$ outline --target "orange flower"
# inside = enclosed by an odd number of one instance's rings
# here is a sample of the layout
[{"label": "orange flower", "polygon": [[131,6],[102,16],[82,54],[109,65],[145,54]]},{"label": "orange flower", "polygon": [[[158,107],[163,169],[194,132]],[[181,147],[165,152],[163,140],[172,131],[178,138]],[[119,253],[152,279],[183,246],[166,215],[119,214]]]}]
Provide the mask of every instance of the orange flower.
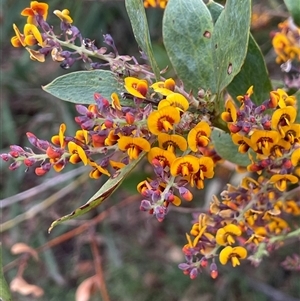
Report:
[{"label": "orange flower", "polygon": [[228,99],[225,104],[225,113],[224,111],[221,115],[221,119],[226,122],[236,122],[237,118],[237,109],[233,100],[232,99]]},{"label": "orange flower", "polygon": [[283,137],[285,141],[288,141],[292,146],[295,142],[299,142],[300,140],[300,124],[291,124],[293,125],[285,126],[283,127],[281,132]]},{"label": "orange flower", "polygon": [[71,154],[70,159],[69,157],[69,162],[73,164],[79,163],[81,161],[85,164],[83,165],[87,165],[88,161],[87,155],[86,154],[82,147],[72,141],[71,140],[68,144],[69,153]]},{"label": "orange flower", "polygon": [[69,24],[73,23],[73,21],[71,17],[69,15],[70,13],[68,9],[63,9],[62,11],[56,10],[55,9],[53,13],[61,20],[61,21]]},{"label": "orange flower", "polygon": [[199,164],[199,160],[198,158],[191,155],[186,155],[186,156],[178,158],[177,158],[172,162],[170,171],[173,177],[174,176],[180,175],[184,176],[188,176],[195,173],[199,170],[200,165]]},{"label": "orange flower", "polygon": [[171,78],[168,79],[164,81],[166,82],[160,81],[155,83],[151,85],[151,89],[152,87],[154,91],[163,95],[164,96],[166,96],[174,92],[175,88],[175,81]]},{"label": "orange flower", "polygon": [[125,89],[126,89],[128,93],[138,98],[145,99],[148,89],[148,83],[146,80],[142,80],[132,77],[126,77],[124,80],[125,85]]},{"label": "orange flower", "polygon": [[30,6],[30,8],[25,8],[21,13],[22,16],[27,16],[27,23],[32,24],[36,24],[35,17],[37,15],[38,15],[42,16],[45,21],[47,19],[48,11],[48,7],[49,7],[47,3],[40,2],[36,1],[31,1]]},{"label": "orange flower", "polygon": [[271,123],[272,128],[279,131],[281,135],[285,136],[284,135],[282,132],[282,128],[285,126],[289,126],[290,124],[294,123],[297,115],[297,111],[294,107],[290,106],[288,106],[283,108],[278,109],[273,113]]},{"label": "orange flower", "polygon": [[13,24],[13,28],[15,32],[16,36],[15,36],[11,38],[11,42],[14,47],[17,47],[26,46],[25,40],[25,36],[22,34],[20,32],[18,28],[15,24]]},{"label": "orange flower", "polygon": [[279,175],[281,174],[275,174],[277,175],[273,175],[270,179],[270,183],[273,183],[277,189],[281,191],[285,191],[287,188],[287,182],[291,182],[293,184],[297,183],[299,181],[297,177],[293,175],[287,174]]},{"label": "orange flower", "polygon": [[178,93],[172,93],[167,96],[166,99],[161,100],[158,105],[158,110],[159,110],[164,107],[169,106],[171,106],[177,108],[181,111],[187,111],[188,107],[189,109],[189,104],[187,99],[182,95]]},{"label": "orange flower", "polygon": [[234,248],[230,246],[227,246],[221,251],[219,255],[220,264],[225,265],[230,259],[233,266],[234,267],[238,265],[240,265],[240,263],[239,259],[245,259],[247,256],[247,250],[244,248],[239,246]]},{"label": "orange flower", "polygon": [[234,144],[239,145],[238,150],[241,153],[246,153],[251,147],[255,152],[257,149],[257,148],[256,144],[253,144],[250,139],[244,136],[239,134],[240,133],[234,133],[236,134],[232,134],[232,140]]},{"label": "orange flower", "polygon": [[158,7],[158,6],[163,9],[166,7],[168,0],[144,0],[144,6],[145,8],[154,7]]},{"label": "orange flower", "polygon": [[142,151],[149,152],[151,147],[149,142],[145,139],[140,137],[134,137],[122,136],[118,141],[118,145],[119,149],[123,151],[127,151],[128,157],[129,155],[130,160],[137,159],[139,155]]},{"label": "orange flower", "polygon": [[25,35],[24,43],[25,41],[26,45],[31,46],[37,44],[38,42],[41,47],[43,45],[43,41],[42,36],[38,29],[35,25],[31,24],[26,24],[24,27],[24,37]]},{"label": "orange flower", "polygon": [[64,134],[66,130],[66,125],[63,123],[62,123],[59,128],[59,132],[58,135],[54,135],[51,139],[51,142],[56,145],[62,147],[60,148],[64,148],[66,145],[65,138]]},{"label": "orange flower", "polygon": [[214,161],[209,157],[202,156],[199,160],[199,170],[195,173],[190,176],[190,180],[189,180],[191,187],[194,187],[195,184],[198,189],[203,189],[204,187],[204,179],[207,178],[212,178],[214,175]]},{"label": "orange flower", "polygon": [[192,129],[190,131],[187,138],[189,147],[192,151],[196,152],[198,151],[198,147],[206,147],[208,144],[210,140],[209,138],[211,134],[211,130],[209,126],[205,121],[201,121]]},{"label": "orange flower", "polygon": [[174,135],[170,135],[165,133],[161,133],[158,135],[158,139],[159,147],[174,153],[176,152],[176,149],[180,149],[181,151],[185,151],[187,148],[187,142],[185,138],[179,135],[173,134]]},{"label": "orange flower", "polygon": [[240,228],[237,226],[233,224],[229,224],[219,229],[218,230],[216,234],[216,240],[217,244],[222,245],[224,245],[223,246],[228,244],[231,245],[236,242],[235,241],[234,236],[241,236],[242,232]]},{"label": "orange flower", "polygon": [[88,163],[93,169],[89,174],[90,178],[97,179],[99,179],[100,178],[102,174],[104,174],[108,176],[110,176],[110,174],[107,169],[105,169],[103,168],[94,161],[93,160],[89,160]]},{"label": "orange flower", "polygon": [[152,112],[149,116],[147,121],[148,127],[151,133],[155,135],[157,135],[164,131],[167,132],[171,130],[173,130],[173,126],[178,123],[179,123],[180,119],[180,115],[179,111],[175,108],[171,106],[167,106],[157,111]]},{"label": "orange flower", "polygon": [[268,156],[270,153],[271,147],[279,141],[280,137],[279,132],[275,131],[256,130],[251,136],[251,140],[250,138],[252,144],[256,145],[257,149],[256,150],[257,153],[263,154]]},{"label": "orange flower", "polygon": [[295,166],[300,165],[300,148],[299,148],[295,150],[294,150],[291,156],[291,162],[293,166]]},{"label": "orange flower", "polygon": [[170,167],[172,163],[176,158],[175,154],[172,152],[165,150],[162,149],[158,147],[154,147],[152,148],[151,148],[148,154],[148,161],[152,164],[154,159],[158,161],[163,168],[167,166]]}]

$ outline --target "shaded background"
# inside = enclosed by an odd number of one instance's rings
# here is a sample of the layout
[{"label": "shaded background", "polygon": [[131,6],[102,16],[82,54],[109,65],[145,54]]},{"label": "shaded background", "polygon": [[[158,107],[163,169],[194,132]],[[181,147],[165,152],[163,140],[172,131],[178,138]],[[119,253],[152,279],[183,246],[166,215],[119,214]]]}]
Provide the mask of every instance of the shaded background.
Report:
[{"label": "shaded background", "polygon": [[[52,221],[86,202],[102,185],[102,180],[82,180],[65,195],[53,195],[72,182],[56,180],[58,174],[52,171],[43,177],[37,177],[31,169],[26,172],[23,166],[13,172],[9,171],[7,163],[1,162],[0,185],[1,200],[39,185],[39,193],[29,198],[27,194],[20,201],[8,203],[2,211],[2,222],[12,221],[2,235],[3,255],[7,281],[11,281],[25,262],[23,258],[11,254],[10,249],[15,243],[22,242],[39,250],[39,262],[30,259],[24,273],[25,280],[43,288],[46,294],[37,300],[74,300],[76,289],[83,280],[95,274],[96,261],[100,259],[100,268],[104,275],[103,281],[106,285],[110,300],[165,301],[255,300],[259,301],[276,300],[295,300],[300,297],[299,273],[285,270],[279,265],[287,255],[300,250],[291,250],[289,245],[276,251],[256,268],[245,262],[238,268],[219,267],[219,277],[213,281],[206,271],[195,280],[191,280],[177,268],[178,263],[185,261],[180,248],[186,243],[184,234],[190,230],[193,209],[202,210],[209,202],[211,194],[220,192],[228,181],[238,182],[238,176],[223,167],[217,167],[217,176],[208,183],[205,190],[196,194],[193,202],[183,204],[185,208],[173,208],[163,223],[158,223],[156,219],[144,212],[139,211],[140,198],[136,191],[136,184],[151,174],[146,162],[127,179],[122,186],[108,201],[82,218],[59,226],[48,236],[47,229]],[[74,121],[76,114],[73,104],[63,102],[42,91],[41,87],[60,75],[85,68],[84,63],[77,63],[69,70],[64,70],[49,59],[43,64],[31,61],[25,49],[13,48],[9,41],[13,35],[12,22],[22,28],[25,19],[18,14],[30,1],[2,0],[0,20],[1,24],[1,153],[8,152],[11,144],[27,146],[26,132],[32,132],[45,141],[57,133],[60,123],[66,122],[69,135],[78,129]],[[69,8],[75,25],[79,27],[84,37],[96,40],[96,46],[103,45],[103,34],[111,34],[120,53],[140,56],[133,36],[123,1],[97,1],[67,0],[63,1],[51,0],[46,2],[50,5],[48,22],[58,26],[58,20],[51,12],[56,9]],[[252,31],[266,58],[271,77],[281,80],[280,67],[274,64],[275,56],[271,48],[270,32],[277,29],[277,24],[288,16],[282,1],[266,0],[255,5]],[[170,65],[163,47],[161,35],[161,22],[163,11],[159,9],[148,9],[150,31],[154,42],[154,51],[161,69]],[[91,218],[98,218],[98,223],[81,233],[73,233],[69,239],[62,235],[85,224]],[[30,297],[14,294],[14,300],[21,301],[34,300]],[[89,300],[106,300],[98,292]],[[53,182],[54,186],[46,190],[42,189],[45,183]],[[37,212],[31,216],[26,216],[35,207]],[[74,166],[68,166],[63,173],[70,171]],[[54,203],[47,208],[43,208],[50,202]],[[93,252],[95,245],[98,250]]]}]

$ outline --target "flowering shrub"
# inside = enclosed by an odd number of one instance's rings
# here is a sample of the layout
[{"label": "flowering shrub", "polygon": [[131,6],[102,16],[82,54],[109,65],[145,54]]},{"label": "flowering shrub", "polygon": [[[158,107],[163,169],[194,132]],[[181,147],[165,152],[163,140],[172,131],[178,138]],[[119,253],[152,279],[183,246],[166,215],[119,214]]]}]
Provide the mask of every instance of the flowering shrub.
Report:
[{"label": "flowering shrub", "polygon": [[[225,8],[213,1],[185,0],[153,1],[125,0],[125,4],[137,42],[141,50],[143,65],[131,55],[120,55],[111,35],[104,35],[104,41],[112,52],[105,47],[98,48],[95,41],[83,36],[75,25],[68,9],[53,11],[61,21],[59,30],[47,22],[49,4],[34,1],[20,13],[27,18],[23,31],[14,23],[15,36],[11,40],[13,47],[25,47],[31,59],[43,63],[49,56],[63,68],[69,69],[79,60],[89,65],[89,71],[73,72],[58,78],[42,89],[63,100],[76,103],[78,131],[71,135],[63,122],[49,141],[39,139],[34,133],[28,132],[27,137],[33,148],[24,148],[18,145],[11,145],[11,151],[0,155],[4,161],[10,162],[9,169],[14,170],[21,167],[34,169],[37,176],[43,176],[52,169],[60,173],[67,164],[84,164],[91,179],[105,178],[106,182],[87,203],[53,222],[49,230],[63,222],[77,217],[98,206],[111,195],[134,168],[146,157],[154,175],[137,183],[137,191],[142,197],[140,209],[151,214],[160,222],[166,219],[170,206],[181,206],[193,200],[193,191],[204,189],[207,182],[214,177],[216,166],[229,162],[245,175],[238,186],[228,185],[219,196],[213,196],[207,211],[194,215],[191,228],[186,235],[187,243],[182,247],[186,260],[178,267],[193,280],[208,266],[212,278],[218,277],[218,264],[236,266],[248,259],[255,265],[287,240],[300,234],[299,224],[292,217],[300,215],[300,121],[296,94],[289,88],[299,89],[300,33],[299,25],[291,17],[279,25],[279,31],[273,34],[273,46],[285,77],[286,88],[273,88],[261,52],[250,32],[251,12],[251,1],[227,0]],[[170,60],[178,78],[164,78],[165,70],[159,69],[154,57],[144,7],[156,7],[165,8],[163,22],[163,40]],[[299,261],[286,259],[285,268],[300,269]]]}]

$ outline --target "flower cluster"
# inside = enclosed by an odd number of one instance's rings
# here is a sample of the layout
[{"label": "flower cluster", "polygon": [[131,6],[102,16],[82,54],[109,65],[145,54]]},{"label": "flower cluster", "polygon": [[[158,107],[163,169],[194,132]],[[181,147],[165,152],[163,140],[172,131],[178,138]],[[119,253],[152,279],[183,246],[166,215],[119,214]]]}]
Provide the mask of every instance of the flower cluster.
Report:
[{"label": "flower cluster", "polygon": [[[105,64],[118,75],[126,93],[122,94],[132,103],[125,105],[120,100],[121,94],[112,93],[110,101],[98,93],[94,93],[94,103],[88,106],[75,105],[79,116],[74,118],[80,129],[73,135],[67,135],[66,125],[61,123],[58,133],[48,141],[39,139],[33,133],[27,132],[28,140],[39,152],[13,144],[9,153],[0,154],[3,161],[12,161],[9,168],[13,171],[23,164],[28,168],[33,168],[39,177],[53,169],[58,173],[68,164],[82,163],[90,168],[90,177],[97,180],[104,175],[113,179],[116,174],[114,170],[120,170],[146,154],[154,176],[142,180],[136,187],[142,198],[140,209],[154,215],[160,222],[164,220],[170,205],[180,206],[182,200],[193,201],[193,191],[204,189],[207,180],[215,177],[215,167],[221,160],[212,143],[211,134],[214,129],[213,115],[217,109],[209,91],[200,90],[197,98],[185,91],[183,85],[178,86],[173,78],[156,80],[147,66],[139,65],[133,57],[119,55],[111,35],[104,35],[105,43],[113,49],[114,53],[106,54],[106,47],[97,48],[92,40],[82,37],[78,28],[74,26],[68,9],[53,12],[61,21],[61,33],[55,34],[52,26],[47,23],[48,4],[32,1],[29,8],[25,8],[21,14],[27,18],[23,33],[13,24],[16,35],[10,40],[14,47],[25,46],[32,59],[43,62],[48,54],[64,68],[70,68],[76,60],[87,61],[92,69],[102,68]],[[230,261],[233,267],[240,265],[240,261],[247,258],[257,265],[268,250],[277,247],[278,237],[284,237],[294,230],[288,218],[300,215],[299,185],[300,171],[300,125],[297,120],[296,99],[281,89],[271,91],[268,99],[257,105],[250,99],[254,88],[250,87],[245,95],[236,97],[240,107],[231,98],[226,101],[225,108],[220,117],[239,153],[248,154],[249,162],[245,172],[256,177],[245,176],[238,186],[228,185],[219,198],[214,195],[208,211],[194,216],[192,228],[186,236],[187,244],[182,248],[187,260],[178,266],[193,279],[210,263],[210,273],[213,278],[218,277],[217,257],[223,266]],[[293,60],[300,60],[299,29],[289,20],[280,24],[281,32],[274,36],[273,43],[278,63],[287,63]],[[144,0],[145,7],[166,7],[167,1]],[[91,58],[103,60],[106,64],[93,62]],[[62,47],[69,47],[73,51],[66,51]],[[128,76],[132,72],[140,77]],[[79,40],[80,46],[75,45]]]},{"label": "flower cluster", "polygon": [[[230,98],[225,105],[225,110],[221,117],[226,122],[231,133],[232,140],[238,147],[239,153],[248,153],[251,161],[246,170],[259,175],[257,180],[250,177],[245,177],[237,188],[229,184],[221,194],[221,200],[214,196],[207,214],[203,213],[196,217],[190,233],[186,235],[188,243],[183,248],[187,262],[178,266],[193,279],[198,275],[207,264],[208,260],[213,259],[210,268],[212,278],[217,276],[217,266],[214,259],[217,255],[221,264],[226,264],[229,260],[234,267],[240,264],[240,260],[246,258],[248,253],[253,253],[248,258],[255,264],[259,263],[264,253],[257,248],[261,243],[265,243],[266,250],[270,250],[276,246],[275,242],[278,235],[287,235],[292,229],[288,222],[290,215],[300,216],[300,208],[299,190],[296,185],[293,190],[287,191],[289,187],[299,183],[300,173],[300,124],[295,123],[296,114],[295,97],[287,95],[283,90],[279,89],[270,93],[270,98],[257,107],[250,98],[253,91],[251,87],[244,96],[237,97],[241,104],[239,109]],[[219,253],[220,246],[222,249]],[[275,241],[271,240],[275,237]]]},{"label": "flower cluster", "polygon": [[280,32],[276,32],[272,40],[273,47],[277,56],[276,61],[279,64],[285,63],[290,60],[295,60],[300,61],[300,43],[299,39],[300,33],[300,28],[296,26],[291,18],[283,22],[278,25]]}]

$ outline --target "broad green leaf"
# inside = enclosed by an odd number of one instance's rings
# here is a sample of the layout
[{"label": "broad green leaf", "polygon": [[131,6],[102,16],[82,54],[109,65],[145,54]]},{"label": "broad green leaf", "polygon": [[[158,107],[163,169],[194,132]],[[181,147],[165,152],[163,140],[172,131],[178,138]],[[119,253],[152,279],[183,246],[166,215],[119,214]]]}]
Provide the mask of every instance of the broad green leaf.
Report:
[{"label": "broad green leaf", "polygon": [[171,62],[177,74],[184,84],[186,88],[192,90],[195,94],[201,88],[207,89],[211,87],[214,80],[213,59],[212,55],[211,38],[213,27],[213,22],[209,11],[204,3],[198,0],[169,0],[163,18],[163,38],[165,47]]},{"label": "broad green leaf", "polygon": [[208,8],[212,17],[214,23],[216,22],[219,16],[223,10],[224,8],[223,6],[213,1],[209,1],[207,4],[207,8]]},{"label": "broad green leaf", "polygon": [[297,26],[300,26],[300,0],[284,0],[286,6],[294,21]]},{"label": "broad green leaf", "polygon": [[273,90],[272,86],[263,56],[261,52],[259,47],[252,36],[250,34],[248,48],[246,58],[241,70],[235,77],[227,88],[227,90],[234,100],[238,95],[244,95],[250,86],[254,85],[254,93],[251,97],[251,100],[258,105],[259,105],[265,100],[269,98],[269,92]]},{"label": "broad green leaf", "polygon": [[212,142],[217,153],[224,159],[240,166],[244,166],[245,167],[251,163],[249,159],[248,154],[243,154],[238,152],[238,146],[233,143],[230,135],[220,130],[215,128],[213,131],[211,136]]},{"label": "broad green leaf", "polygon": [[143,51],[147,56],[154,74],[157,81],[160,79],[160,71],[158,66],[154,57],[148,26],[146,15],[143,3],[141,0],[125,0],[125,4],[126,8],[132,27],[135,38],[138,44]]},{"label": "broad green leaf", "polygon": [[[238,74],[244,62],[246,55],[250,28],[251,6],[251,0],[227,0],[225,8],[221,11],[221,7],[213,2],[207,7],[202,1],[196,0],[169,0],[163,19],[163,37],[165,46],[173,66],[179,77],[188,89],[192,89],[196,93],[199,88],[209,89],[214,93],[220,93],[233,79],[236,74]],[[212,23],[216,20],[215,25]]]},{"label": "broad green leaf", "polygon": [[[243,95],[247,91],[250,86],[254,85],[254,95],[251,96],[251,99],[257,104],[259,104],[269,97],[269,93],[272,89],[272,85],[270,81],[264,58],[261,52],[259,47],[255,41],[252,35],[250,33],[247,52],[245,60],[241,70],[234,78],[227,88],[228,91],[234,99],[239,95]],[[224,8],[223,6],[211,0],[207,5],[207,6],[215,23]]]},{"label": "broad green leaf", "polygon": [[45,91],[60,99],[74,103],[79,104],[90,104],[95,103],[94,98],[94,93],[100,93],[101,95],[109,100],[111,99],[111,94],[114,92],[118,93],[122,90],[122,86],[119,81],[117,77],[111,71],[103,70],[95,70],[91,71],[82,71],[74,72],[61,76],[57,78],[47,85],[42,87]]},{"label": "broad green leaf", "polygon": [[123,181],[128,175],[137,165],[145,155],[147,153],[142,152],[137,159],[133,161],[126,166],[115,173],[114,176],[107,180],[105,184],[99,189],[97,193],[92,196],[86,203],[73,211],[73,212],[58,219],[53,222],[48,230],[49,234],[54,227],[63,222],[69,220],[73,219],[82,215],[97,207],[102,204],[105,200],[115,192],[122,183]]},{"label": "broad green leaf", "polygon": [[216,83],[212,91],[218,93],[222,91],[233,79],[240,71],[245,59],[248,45],[251,17],[251,0],[227,0],[226,5],[216,22],[212,38],[213,59]]}]

